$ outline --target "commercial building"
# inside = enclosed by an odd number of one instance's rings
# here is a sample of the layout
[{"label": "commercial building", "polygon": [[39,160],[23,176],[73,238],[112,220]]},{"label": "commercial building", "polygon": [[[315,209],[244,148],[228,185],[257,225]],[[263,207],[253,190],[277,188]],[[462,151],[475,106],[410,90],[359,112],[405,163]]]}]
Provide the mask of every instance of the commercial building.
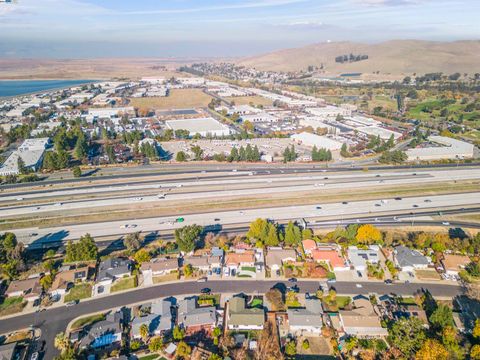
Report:
[{"label": "commercial building", "polygon": [[191,136],[198,134],[203,137],[212,136],[222,137],[223,136],[227,136],[233,133],[232,129],[226,125],[225,125],[210,117],[205,118],[184,119],[176,120],[167,120],[165,123],[166,127],[174,131],[179,130],[187,130]]},{"label": "commercial building", "polygon": [[291,135],[291,139],[300,144],[311,147],[316,146],[318,149],[323,148],[332,151],[340,150],[343,144],[343,143],[329,138],[325,136],[321,136],[313,134],[306,132],[301,132],[303,133]]},{"label": "commercial building", "polygon": [[118,107],[116,108],[91,108],[88,110],[88,114],[90,117],[97,118],[110,118],[119,116],[123,114],[127,114],[134,115],[136,110],[132,107]]},{"label": "commercial building", "polygon": [[36,138],[32,139],[26,139],[18,149],[10,154],[10,155],[0,168],[0,176],[13,175],[17,175],[21,172],[18,166],[19,159],[21,159],[25,168],[31,171],[37,171],[41,167],[45,151],[49,144],[49,138]]},{"label": "commercial building", "polygon": [[424,160],[422,161],[451,159],[464,159],[473,158],[474,154],[474,145],[466,142],[447,137],[437,136],[431,136],[427,139],[431,142],[431,146],[418,147],[413,149],[410,149],[406,151],[409,161]]},{"label": "commercial building", "polygon": [[351,116],[352,112],[351,109],[333,106],[328,105],[330,106],[321,107],[307,108],[306,111],[311,114],[318,117],[323,120],[335,120],[339,115],[344,117],[349,116]]}]

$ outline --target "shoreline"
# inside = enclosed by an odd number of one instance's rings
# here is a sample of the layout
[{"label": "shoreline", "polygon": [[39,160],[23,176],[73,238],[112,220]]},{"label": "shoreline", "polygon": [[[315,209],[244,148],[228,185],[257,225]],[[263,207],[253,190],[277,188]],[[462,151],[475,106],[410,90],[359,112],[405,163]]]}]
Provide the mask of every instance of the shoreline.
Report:
[{"label": "shoreline", "polygon": [[85,79],[85,83],[83,79],[72,80],[61,80],[63,79],[55,80],[8,80],[0,79],[0,86],[3,81],[17,82],[28,81],[82,81],[81,83],[62,86],[49,88],[47,89],[30,92],[27,92],[19,94],[2,96],[0,94],[0,100],[6,100],[18,97],[30,96],[45,93],[53,92],[61,90],[68,89],[72,87],[87,85],[92,84],[99,82],[104,80],[96,79],[95,80],[89,79]]}]

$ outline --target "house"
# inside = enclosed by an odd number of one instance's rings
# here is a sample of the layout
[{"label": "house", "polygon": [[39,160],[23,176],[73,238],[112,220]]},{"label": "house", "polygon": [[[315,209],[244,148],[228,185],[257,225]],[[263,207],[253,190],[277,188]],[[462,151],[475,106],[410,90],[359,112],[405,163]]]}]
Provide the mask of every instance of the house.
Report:
[{"label": "house", "polygon": [[334,271],[341,271],[351,269],[348,265],[337,249],[314,249],[311,253],[312,258],[316,262],[324,263],[328,264],[330,268]]},{"label": "house", "polygon": [[111,258],[101,262],[98,269],[96,283],[93,288],[93,296],[110,293],[110,288],[113,283],[117,280],[131,275],[132,261],[128,259],[116,258]]},{"label": "house", "polygon": [[17,358],[15,355],[17,342],[13,342],[11,343],[5,344],[0,346],[0,360],[13,360]]},{"label": "house", "polygon": [[419,251],[410,249],[404,246],[397,246],[394,251],[394,258],[396,266],[402,270],[402,271],[411,272],[418,269],[426,269],[429,264],[429,260],[423,255]]},{"label": "house", "polygon": [[42,287],[40,284],[40,280],[39,276],[34,278],[31,278],[23,280],[15,280],[10,283],[5,293],[6,297],[17,297],[22,296],[25,300],[30,301],[35,301],[39,299],[42,294]]},{"label": "house", "polygon": [[456,278],[461,270],[464,270],[467,265],[471,263],[471,259],[467,256],[463,255],[445,254],[441,262],[447,276]]},{"label": "house", "polygon": [[384,336],[388,335],[387,329],[382,327],[380,319],[375,310],[372,304],[368,298],[362,295],[359,295],[353,299],[354,310],[339,310],[339,317],[341,328],[346,335],[366,338]]},{"label": "house", "polygon": [[428,328],[429,324],[428,317],[426,313],[422,308],[417,305],[407,305],[403,307],[398,311],[394,312],[393,316],[394,315],[396,318],[408,318],[415,317],[422,321],[424,325],[424,327]]},{"label": "house", "polygon": [[371,245],[366,249],[360,249],[355,246],[348,247],[347,252],[349,260],[351,264],[356,271],[364,272],[367,268],[367,264],[378,264],[380,260],[380,253],[379,255],[380,250],[379,246],[375,245]]},{"label": "house", "polygon": [[107,314],[106,319],[92,324],[85,335],[80,340],[80,349],[92,348],[96,349],[98,348],[107,347],[116,344],[120,345],[122,339],[123,325],[123,313],[120,311]]},{"label": "house", "polygon": [[148,262],[142,263],[140,269],[143,274],[149,273],[153,276],[161,276],[166,275],[178,270],[178,258],[155,258]]},{"label": "house", "polygon": [[173,327],[172,306],[172,302],[168,300],[164,299],[165,300],[158,301],[151,304],[151,308],[150,310],[151,314],[156,314],[160,316],[159,325],[158,323],[157,330],[158,332],[162,333],[170,331]]},{"label": "house", "polygon": [[284,249],[277,247],[270,247],[265,258],[266,266],[270,269],[272,273],[278,272],[282,267],[284,263],[290,262],[294,262],[296,259],[296,254],[295,250],[291,249]]},{"label": "house", "polygon": [[196,297],[189,297],[191,298],[186,298],[180,301],[178,305],[178,310],[177,323],[183,325],[186,331],[192,332],[196,332],[208,328],[212,329],[216,326],[217,320],[216,308],[213,306],[197,307],[197,301]]},{"label": "house", "polygon": [[186,256],[183,261],[184,266],[185,265],[191,265],[193,269],[194,268],[204,272],[210,270],[210,265],[208,256],[204,255],[200,256],[193,255],[195,256]]},{"label": "house", "polygon": [[51,287],[50,286],[49,292],[52,296],[59,295],[63,295],[76,283],[86,281],[89,275],[90,267],[88,266],[82,266],[82,267],[71,269],[61,270],[55,277]]},{"label": "house", "polygon": [[148,326],[149,336],[155,335],[159,335],[161,331],[158,331],[158,326],[160,322],[160,315],[156,314],[150,314],[140,317],[135,317],[131,324],[131,337],[138,339],[142,338],[140,328],[144,325]]},{"label": "house", "polygon": [[305,255],[310,256],[313,250],[317,248],[317,245],[315,241],[310,239],[307,239],[302,241],[302,247],[305,254]]},{"label": "house", "polygon": [[242,297],[234,297],[229,300],[228,306],[227,321],[229,330],[259,330],[263,329],[265,320],[265,316],[264,309],[256,308],[246,308],[246,299]]},{"label": "house", "polygon": [[291,333],[296,334],[310,333],[313,334],[320,334],[323,324],[322,316],[323,314],[323,310],[322,305],[320,300],[312,298],[305,299],[305,308],[287,309],[288,323],[289,329]]},{"label": "house", "polygon": [[228,270],[228,274],[233,276],[240,271],[242,267],[255,267],[255,254],[253,250],[246,250],[244,251],[240,251],[233,253],[227,253],[225,261],[225,265]]}]

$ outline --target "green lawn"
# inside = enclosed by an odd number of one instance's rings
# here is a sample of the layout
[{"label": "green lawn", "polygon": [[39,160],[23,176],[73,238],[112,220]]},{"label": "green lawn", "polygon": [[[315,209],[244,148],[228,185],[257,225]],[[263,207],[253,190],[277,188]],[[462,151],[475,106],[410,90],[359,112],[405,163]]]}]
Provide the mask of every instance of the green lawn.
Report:
[{"label": "green lawn", "polygon": [[220,304],[220,294],[212,294],[210,295],[200,295],[198,299],[198,303],[201,305],[208,305],[215,306]]},{"label": "green lawn", "polygon": [[336,298],[339,309],[343,309],[348,305],[351,303],[351,298],[347,296],[337,296]]},{"label": "green lawn", "polygon": [[176,273],[171,273],[166,275],[160,276],[154,276],[152,279],[154,284],[171,281],[178,280],[179,276],[178,272],[174,272]]},{"label": "green lawn", "polygon": [[159,355],[157,354],[151,354],[141,357],[137,358],[140,360],[167,360],[163,357],[159,358]]},{"label": "green lawn", "polygon": [[93,324],[97,322],[105,320],[105,314],[95,314],[97,315],[93,315],[81,318],[77,320],[72,324],[71,328],[73,329],[77,329],[82,328],[85,326]]},{"label": "green lawn", "polygon": [[6,297],[0,305],[0,316],[3,316],[12,314],[17,313],[22,311],[26,304],[26,303],[23,298],[24,297]]},{"label": "green lawn", "polygon": [[64,302],[68,302],[78,300],[89,298],[91,297],[92,293],[92,285],[88,283],[81,283],[83,284],[78,284],[76,285],[65,295]]},{"label": "green lawn", "polygon": [[242,269],[240,270],[245,271],[247,271],[255,273],[256,272],[256,268],[255,267],[251,267],[245,266],[240,268]]},{"label": "green lawn", "polygon": [[125,290],[134,288],[138,285],[136,276],[131,276],[133,277],[130,277],[118,280],[112,285],[110,291],[111,293]]},{"label": "green lawn", "polygon": [[251,307],[261,307],[259,308],[263,307],[263,301],[261,299],[257,298],[253,299],[251,303]]}]

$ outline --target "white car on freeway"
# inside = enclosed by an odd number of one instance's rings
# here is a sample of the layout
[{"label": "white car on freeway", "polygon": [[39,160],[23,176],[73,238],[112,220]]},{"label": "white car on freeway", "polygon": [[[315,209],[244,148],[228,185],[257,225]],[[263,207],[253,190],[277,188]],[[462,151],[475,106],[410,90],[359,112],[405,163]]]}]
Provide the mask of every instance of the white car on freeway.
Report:
[{"label": "white car on freeway", "polygon": [[122,227],[120,228],[124,228],[128,229],[131,228],[135,228],[138,226],[135,224],[125,224],[120,226]]},{"label": "white car on freeway", "polygon": [[140,201],[143,200],[143,197],[136,197],[132,200],[136,201]]}]

